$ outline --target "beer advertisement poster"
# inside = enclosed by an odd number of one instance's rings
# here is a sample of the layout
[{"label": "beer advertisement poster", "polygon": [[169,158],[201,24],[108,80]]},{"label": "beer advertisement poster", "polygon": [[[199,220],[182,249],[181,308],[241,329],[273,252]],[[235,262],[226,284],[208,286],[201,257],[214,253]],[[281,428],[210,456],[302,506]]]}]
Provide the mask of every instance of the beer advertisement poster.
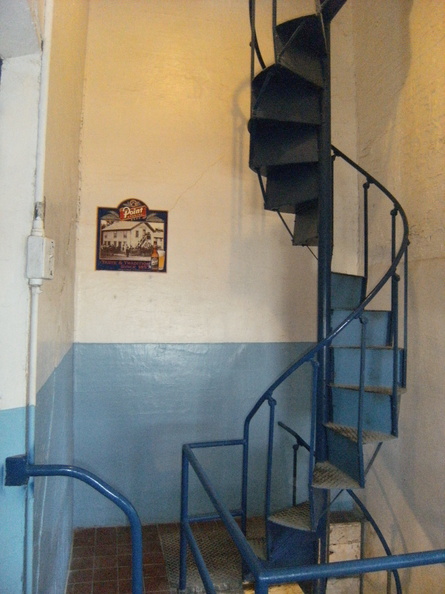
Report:
[{"label": "beer advertisement poster", "polygon": [[96,270],[131,271],[140,271],[157,273],[166,272],[167,268],[167,227],[168,211],[151,210],[141,201],[134,198],[129,198],[119,204],[118,208],[98,207],[97,222]]}]

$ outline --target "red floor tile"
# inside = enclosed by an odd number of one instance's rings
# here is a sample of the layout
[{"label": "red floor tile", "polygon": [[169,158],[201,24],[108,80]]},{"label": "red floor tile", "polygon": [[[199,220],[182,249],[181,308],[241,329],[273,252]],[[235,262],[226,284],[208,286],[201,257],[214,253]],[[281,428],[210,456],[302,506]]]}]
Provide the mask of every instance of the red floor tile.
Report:
[{"label": "red floor tile", "polygon": [[85,584],[76,584],[68,585],[66,592],[66,594],[92,594],[92,583],[87,583]]},{"label": "red floor tile", "polygon": [[[132,559],[131,532],[129,526],[104,528],[80,529],[75,531],[73,538],[72,558],[66,594],[132,594]],[[158,526],[144,526],[142,531],[143,551],[143,573],[145,593],[170,594],[168,579],[160,542]],[[169,526],[162,529],[168,530]]]},{"label": "red floor tile", "polygon": [[103,582],[97,582],[93,583],[93,587],[92,594],[119,594],[119,586],[117,581],[107,581]]},{"label": "red floor tile", "polygon": [[81,569],[79,570],[74,570],[70,571],[68,583],[70,584],[77,583],[91,583],[93,580],[93,569]]}]

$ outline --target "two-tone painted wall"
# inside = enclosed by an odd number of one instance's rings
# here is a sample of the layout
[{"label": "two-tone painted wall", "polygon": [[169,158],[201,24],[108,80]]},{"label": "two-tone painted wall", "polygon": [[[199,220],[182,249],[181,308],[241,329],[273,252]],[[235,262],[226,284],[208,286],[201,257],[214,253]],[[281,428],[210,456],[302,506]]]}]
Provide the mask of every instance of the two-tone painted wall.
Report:
[{"label": "two-tone painted wall", "polygon": [[[88,2],[69,2],[57,0],[53,4],[47,99],[45,157],[43,174],[46,211],[45,220],[45,233],[56,242],[54,280],[45,282],[39,305],[38,336],[38,391],[36,403],[35,463],[72,463],[74,450],[73,409],[74,383],[74,323],[76,239],[79,185],[79,157],[85,52],[88,23]],[[62,591],[70,558],[73,517],[73,479],[52,478],[35,480],[34,541],[34,586],[36,591],[57,594]]]},{"label": "two-tone painted wall", "polygon": [[[4,458],[34,450],[36,462],[73,462],[73,361],[74,275],[78,185],[78,162],[83,82],[83,64],[88,12],[87,2],[13,0],[1,4],[2,30],[0,48],[3,64],[0,92],[0,167],[2,214],[0,225],[3,242],[1,274],[5,289],[2,293],[0,313],[2,325],[0,371],[2,382],[0,401],[0,464],[2,481],[0,487],[0,591],[9,594],[30,591],[59,593],[64,590],[72,530],[72,485],[58,479],[36,479],[32,488],[4,487]],[[29,364],[30,322],[29,290],[26,275],[26,242],[31,230],[35,200],[46,203],[45,233],[56,242],[55,280],[44,283],[40,297],[35,344],[37,351],[37,372],[35,378]],[[35,445],[29,441],[29,427],[35,417]],[[34,403],[34,382],[38,394]]]},{"label": "two-tone painted wall", "polygon": [[[93,0],[88,16],[86,3],[55,0],[52,73],[49,86],[45,182],[47,234],[57,240],[56,280],[45,284],[40,301],[36,455],[43,461],[74,461],[100,474],[133,500],[144,522],[178,519],[180,445],[188,440],[239,436],[243,414],[282,369],[315,338],[315,259],[303,248],[292,248],[282,225],[273,213],[263,212],[256,180],[248,168],[249,66],[248,10],[244,2],[203,0],[147,3],[136,0]],[[409,392],[404,397],[400,438],[378,461],[368,502],[399,551],[442,546],[442,474],[443,413],[441,364],[443,349],[443,197],[443,80],[443,7],[432,1],[376,3],[360,0],[343,8],[333,25],[333,140],[399,195],[411,221],[413,248]],[[2,387],[0,398],[1,458],[25,450],[28,290],[25,275],[25,245],[33,214],[40,62],[36,47],[34,55],[14,55],[4,60],[0,97],[2,232],[11,248],[0,261],[2,275],[11,291],[2,296]],[[114,206],[130,195],[169,213],[168,274],[95,271],[96,207]],[[70,486],[53,478],[36,489],[36,572],[40,591],[60,592],[70,539]],[[18,593],[22,580],[25,492],[0,487],[1,591]],[[335,268],[357,271],[357,223],[354,182],[339,179],[342,222],[336,225]],[[80,485],[74,496],[76,526],[124,523],[111,505]],[[408,590],[435,592],[444,579],[438,568],[413,572],[405,580]],[[208,461],[229,499],[235,497],[236,476],[220,471],[221,460]],[[79,129],[83,82],[84,92],[79,229],[76,237]],[[307,390],[308,378],[303,375],[280,394],[289,415],[291,398]],[[259,32],[267,36],[266,1],[259,3]],[[300,414],[304,426],[307,408],[305,403]]]},{"label": "two-tone painted wall", "polygon": [[[0,271],[3,287],[0,297],[0,317],[2,330],[0,338],[0,374],[1,378],[0,399],[0,470],[1,474],[0,493],[0,590],[11,594],[22,591],[23,580],[26,490],[22,488],[8,489],[4,487],[4,461],[6,457],[24,452],[26,445],[26,412],[29,295],[25,273],[26,238],[30,231],[33,212],[39,89],[40,59],[39,40],[26,2],[20,6],[12,6],[15,26],[9,26],[9,35],[1,34],[0,55],[3,59],[0,87],[0,197],[2,208],[0,220],[0,229],[2,240],[2,254],[0,258]],[[2,10],[6,11],[7,7],[2,5]]]},{"label": "two-tone painted wall", "polygon": [[[249,7],[243,2],[188,2],[160,3],[101,1],[91,2],[87,50],[81,166],[82,180],[77,259],[75,442],[75,462],[98,472],[133,501],[144,522],[178,521],[181,445],[189,441],[241,436],[243,416],[265,389],[314,337],[316,262],[307,250],[292,248],[286,231],[275,214],[263,212],[256,178],[248,168],[249,68]],[[129,196],[140,199],[152,209],[168,210],[168,273],[95,271],[97,207],[115,207]],[[125,522],[123,514],[82,485],[76,485],[75,522],[79,526]],[[223,487],[229,492],[239,488],[239,473],[231,464],[232,472],[224,471]],[[213,461],[214,469],[225,464]]]},{"label": "two-tone painted wall", "polygon": [[[99,473],[134,502],[144,522],[175,521],[179,518],[180,457],[182,443],[208,439],[241,437],[243,417],[259,396],[316,336],[316,261],[307,249],[291,246],[290,238],[276,214],[264,211],[257,178],[248,168],[250,89],[250,39],[248,2],[184,1],[152,3],[95,0],[90,6],[86,66],[81,168],[82,183],[76,271],[75,462]],[[95,271],[97,207],[114,207],[130,196],[143,201],[152,209],[168,210],[168,273]],[[125,520],[121,513],[83,486],[75,485],[75,525],[119,524]],[[336,65],[335,95],[345,101],[352,116],[334,131],[341,134],[347,150],[355,150],[353,72],[349,65]],[[307,431],[309,373],[287,385],[280,397],[288,408],[293,398],[300,407],[299,429]],[[349,271],[357,267],[357,214],[350,202],[343,206],[350,222],[338,265]],[[258,2],[257,22],[264,59],[271,61],[270,2]],[[214,472],[226,465],[220,484],[227,493],[239,493],[240,470],[224,459],[210,463]],[[339,54],[352,44],[349,9],[336,26],[336,50]],[[253,489],[252,512],[260,512],[262,490]],[[313,11],[312,3],[301,3],[301,13]],[[296,16],[296,6],[286,6],[289,15]],[[290,489],[291,471],[282,491]]]}]

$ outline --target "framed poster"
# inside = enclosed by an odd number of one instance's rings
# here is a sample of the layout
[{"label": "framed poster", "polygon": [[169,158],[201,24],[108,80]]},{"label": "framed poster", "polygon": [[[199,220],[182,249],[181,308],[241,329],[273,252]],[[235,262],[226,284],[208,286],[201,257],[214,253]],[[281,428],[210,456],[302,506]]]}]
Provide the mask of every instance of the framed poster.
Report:
[{"label": "framed poster", "polygon": [[97,219],[96,270],[133,271],[140,271],[158,273],[167,272],[167,233],[168,211],[151,210],[142,202],[134,198],[129,198],[119,204],[117,208],[103,207],[98,208]]}]

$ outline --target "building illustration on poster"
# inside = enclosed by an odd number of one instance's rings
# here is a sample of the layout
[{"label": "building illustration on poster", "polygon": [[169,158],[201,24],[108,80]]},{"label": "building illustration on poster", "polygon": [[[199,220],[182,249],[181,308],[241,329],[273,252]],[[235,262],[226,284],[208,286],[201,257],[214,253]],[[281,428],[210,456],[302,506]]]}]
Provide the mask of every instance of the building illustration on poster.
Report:
[{"label": "building illustration on poster", "polygon": [[151,210],[141,200],[130,198],[119,204],[117,208],[103,207],[98,207],[97,223],[96,270],[167,272],[167,223],[168,215],[167,211]]}]

